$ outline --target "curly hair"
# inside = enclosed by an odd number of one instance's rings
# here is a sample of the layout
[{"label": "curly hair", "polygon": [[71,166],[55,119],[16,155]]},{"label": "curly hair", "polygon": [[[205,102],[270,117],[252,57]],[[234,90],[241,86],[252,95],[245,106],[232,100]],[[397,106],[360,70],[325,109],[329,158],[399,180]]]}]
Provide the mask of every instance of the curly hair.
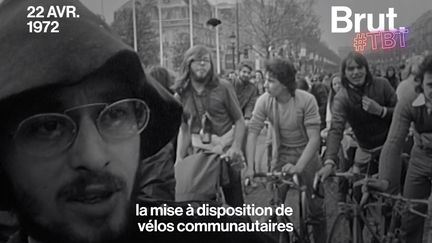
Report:
[{"label": "curly hair", "polygon": [[289,93],[293,96],[295,95],[295,91],[297,87],[296,76],[297,71],[294,66],[290,61],[285,59],[275,58],[276,59],[267,60],[265,63],[265,70],[273,76],[286,87],[287,87]]}]

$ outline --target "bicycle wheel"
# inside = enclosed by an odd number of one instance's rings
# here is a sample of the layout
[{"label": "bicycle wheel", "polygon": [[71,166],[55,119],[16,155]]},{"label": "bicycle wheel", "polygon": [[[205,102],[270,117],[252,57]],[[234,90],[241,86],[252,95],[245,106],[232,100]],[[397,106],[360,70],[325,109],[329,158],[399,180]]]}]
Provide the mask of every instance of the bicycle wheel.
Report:
[{"label": "bicycle wheel", "polygon": [[301,196],[299,192],[299,191],[293,189],[289,189],[286,194],[286,195],[284,203],[284,207],[291,207],[292,209],[292,215],[288,216],[290,221],[293,223],[295,229],[300,229],[301,224],[300,223],[302,211],[301,213],[301,209],[302,210],[300,205],[301,201]]},{"label": "bicycle wheel", "polygon": [[374,207],[367,207],[362,210],[364,210],[364,214],[360,216],[363,222],[362,236],[365,242],[378,242],[382,239],[382,235],[385,234],[385,219],[382,213],[381,209]]},{"label": "bicycle wheel", "polygon": [[[289,233],[287,232],[279,232],[278,237],[278,243],[291,243],[295,242],[293,240],[292,233],[294,232]],[[278,223],[281,223],[286,224],[290,222],[288,218],[284,216],[278,216]]]},{"label": "bicycle wheel", "polygon": [[307,196],[305,191],[300,192],[300,200],[299,204],[300,208],[300,222],[299,220],[300,227],[299,229],[301,238],[303,243],[308,243],[312,242],[312,231],[311,227],[309,227],[308,219],[309,219],[308,209],[308,205]]},{"label": "bicycle wheel", "polygon": [[348,216],[344,213],[341,213],[337,215],[335,220],[332,225],[328,236],[327,243],[353,243],[353,234],[351,224],[352,226],[352,220],[348,220]]},{"label": "bicycle wheel", "polygon": [[[276,232],[271,232],[266,234],[272,239],[272,242],[285,243],[291,243],[295,242],[293,241],[291,233],[284,231],[274,231]],[[263,220],[260,221],[263,222],[268,222],[268,221],[286,224],[290,222],[288,218],[284,216],[276,216],[275,214],[268,217]]]},{"label": "bicycle wheel", "polygon": [[292,223],[294,227],[294,231],[290,233],[290,242],[297,243],[307,243],[311,242],[311,233],[308,228],[307,223],[308,214],[307,207],[307,203],[306,192],[301,192],[294,189],[289,189],[286,195],[284,206],[292,208],[292,215],[287,217],[287,220]]}]

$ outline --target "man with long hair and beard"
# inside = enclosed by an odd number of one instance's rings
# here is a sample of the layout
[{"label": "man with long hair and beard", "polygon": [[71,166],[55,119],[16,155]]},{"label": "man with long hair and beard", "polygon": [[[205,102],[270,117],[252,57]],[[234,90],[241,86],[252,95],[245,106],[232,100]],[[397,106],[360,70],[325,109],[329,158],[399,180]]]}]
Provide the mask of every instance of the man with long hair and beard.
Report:
[{"label": "man with long hair and beard", "polygon": [[[244,157],[241,151],[241,147],[245,130],[245,123],[241,109],[233,87],[228,81],[218,78],[214,71],[214,67],[209,50],[206,47],[198,45],[191,48],[185,53],[182,65],[182,74],[175,84],[174,88],[179,99],[183,105],[184,109],[184,115],[178,138],[176,168],[181,170],[186,162],[182,162],[187,156],[207,151],[211,151],[217,154],[231,158],[234,161],[243,161]],[[243,200],[241,185],[240,172],[229,167],[228,172],[230,180],[230,184],[224,188],[224,192],[227,203],[232,206],[242,206]],[[179,171],[176,169],[177,184],[181,186],[181,184],[186,178],[198,176],[186,174],[189,170]],[[183,196],[180,200],[189,200],[193,199],[200,200],[212,199],[195,196],[184,198]],[[209,162],[216,158],[211,156],[202,156],[197,159]],[[205,162],[195,161],[198,163],[189,163],[199,166],[203,166]],[[184,187],[188,191],[188,185]],[[185,191],[184,194],[191,194]]]},{"label": "man with long hair and beard", "polygon": [[[158,222],[172,223],[199,220],[194,218],[158,217],[137,217],[135,210],[137,203],[142,208],[159,207],[166,203],[171,207],[183,206],[166,202],[145,202],[138,199],[143,190],[140,186],[146,175],[159,172],[159,167],[145,167],[145,160],[157,152],[173,139],[180,125],[182,110],[180,104],[148,75],[144,72],[137,54],[110,31],[106,24],[76,0],[62,0],[61,5],[73,6],[80,17],[56,19],[60,24],[60,33],[29,33],[27,24],[28,6],[42,6],[45,10],[61,3],[55,0],[6,0],[0,6],[0,108],[2,114],[0,122],[0,209],[13,213],[19,220],[19,231],[10,237],[8,243],[101,243],[168,242],[180,238],[186,242],[231,242],[229,234],[216,233],[194,234],[140,231],[137,223]],[[247,242],[254,242],[255,235],[250,236],[254,238],[240,237]],[[197,77],[203,77],[202,73],[196,71]],[[198,219],[209,222],[213,218]]]},{"label": "man with long hair and beard", "polygon": [[374,174],[378,172],[378,164],[374,161],[378,158],[388,133],[397,99],[395,92],[388,81],[382,78],[372,76],[366,57],[359,53],[355,52],[351,52],[342,62],[341,69],[341,80],[342,88],[334,97],[332,108],[332,118],[330,127],[327,138],[327,149],[324,158],[324,167],[316,174],[322,181],[335,171],[338,154],[346,123],[349,123],[359,145],[355,153],[354,159],[353,172]]}]

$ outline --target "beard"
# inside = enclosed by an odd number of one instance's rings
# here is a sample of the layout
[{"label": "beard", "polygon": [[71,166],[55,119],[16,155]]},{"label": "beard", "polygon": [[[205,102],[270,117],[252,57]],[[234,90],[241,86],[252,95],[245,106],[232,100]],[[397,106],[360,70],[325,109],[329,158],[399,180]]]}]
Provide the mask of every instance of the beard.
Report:
[{"label": "beard", "polygon": [[192,70],[190,70],[190,78],[195,81],[199,83],[206,83],[209,79],[210,81],[211,75],[211,71],[209,70],[206,74],[196,73]]},{"label": "beard", "polygon": [[68,243],[114,243],[127,242],[126,238],[129,234],[126,230],[131,228],[131,222],[123,222],[118,229],[113,229],[107,225],[97,228],[97,232],[89,231],[92,235],[81,235],[75,234],[71,227],[66,224],[68,223],[54,223],[43,225],[37,222],[35,222],[33,218],[27,214],[19,214],[19,221],[23,228],[23,233],[42,243],[55,243],[59,242]]},{"label": "beard", "polygon": [[[88,227],[84,230],[76,231],[71,223],[64,220],[54,220],[42,222],[38,218],[44,218],[40,211],[43,208],[40,201],[34,196],[29,193],[22,190],[14,190],[19,192],[14,196],[15,206],[15,211],[17,215],[24,234],[28,235],[38,241],[45,243],[54,243],[58,242],[69,243],[109,243],[126,242],[126,235],[130,235],[127,231],[133,228],[131,219],[133,219],[132,210],[133,204],[128,200],[124,208],[120,209],[121,217],[114,222],[110,221],[109,216],[103,219],[91,220],[85,221],[86,225],[81,227]],[[58,197],[77,195],[88,185],[95,182],[102,183],[108,188],[121,187],[124,189],[125,183],[122,179],[108,173],[97,173],[91,172],[85,175],[79,176],[69,183],[61,187],[58,193]]]}]

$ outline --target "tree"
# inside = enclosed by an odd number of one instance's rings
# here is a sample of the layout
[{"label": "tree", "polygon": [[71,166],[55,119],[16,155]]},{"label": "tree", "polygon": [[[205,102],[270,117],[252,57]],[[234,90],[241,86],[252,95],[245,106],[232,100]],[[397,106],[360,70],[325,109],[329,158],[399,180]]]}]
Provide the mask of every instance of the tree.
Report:
[{"label": "tree", "polygon": [[[136,1],[136,19],[137,41],[137,52],[145,66],[157,64],[159,63],[159,48],[158,35],[151,20],[152,11],[148,9],[154,10],[157,14],[157,4],[156,0],[148,0],[146,1]],[[129,6],[124,7],[115,13],[114,20],[112,24],[112,28],[125,42],[131,46],[133,46],[133,24],[131,2]]]},{"label": "tree", "polygon": [[306,39],[320,40],[319,18],[312,11],[313,0],[247,0],[242,3],[240,7],[241,21],[240,25],[245,31],[242,32],[242,42],[247,45],[254,46],[256,51],[263,56],[269,57],[272,50],[279,50],[279,48],[288,42],[297,46]]},{"label": "tree", "polygon": [[181,64],[182,63],[184,54],[190,47],[189,33],[181,32],[176,34],[176,41],[173,46],[173,64],[174,70],[179,71]]}]

